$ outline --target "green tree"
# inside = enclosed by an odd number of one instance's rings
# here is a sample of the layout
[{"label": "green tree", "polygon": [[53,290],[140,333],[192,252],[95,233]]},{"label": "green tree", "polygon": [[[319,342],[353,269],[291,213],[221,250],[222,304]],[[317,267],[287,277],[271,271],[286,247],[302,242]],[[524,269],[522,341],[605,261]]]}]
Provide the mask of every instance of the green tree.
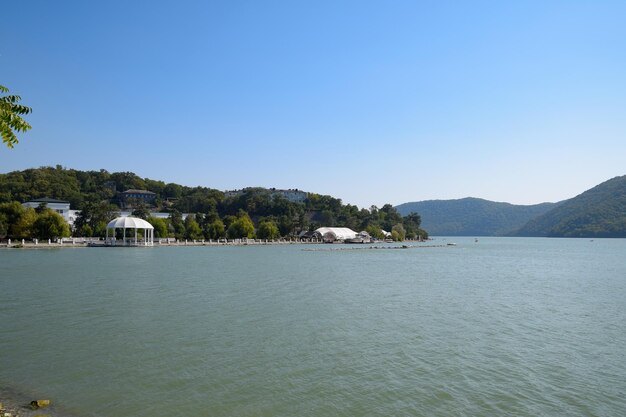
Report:
[{"label": "green tree", "polygon": [[168,236],[167,222],[163,219],[151,216],[146,219],[154,228],[155,238],[164,238]]},{"label": "green tree", "polygon": [[274,221],[270,220],[265,220],[260,223],[256,233],[258,238],[263,239],[275,239],[280,236],[280,232],[278,227]]},{"label": "green tree", "polygon": [[403,219],[396,209],[390,204],[386,204],[378,211],[379,223],[383,229],[388,230],[392,229],[394,225],[401,223]]},{"label": "green tree", "polygon": [[228,227],[227,232],[227,237],[231,239],[240,238],[254,238],[254,225],[248,214],[244,212],[240,212],[239,217]]},{"label": "green tree", "polygon": [[183,191],[182,186],[179,185],[174,183],[169,183],[164,187],[163,192],[163,197],[171,199],[177,199],[181,197]]},{"label": "green tree", "polygon": [[0,204],[0,230],[0,238],[8,237],[12,238],[16,237],[12,234],[15,232],[14,227],[25,213],[25,209],[19,202],[13,201],[12,202],[4,203]]},{"label": "green tree", "polygon": [[[17,137],[14,132],[25,132],[32,127],[20,116],[32,113],[32,108],[19,104],[21,97],[17,95],[4,95],[0,97],[0,132],[3,141],[7,147],[12,148],[19,142]],[[9,89],[1,85],[0,86],[0,93],[9,93]]]},{"label": "green tree", "polygon": [[34,237],[41,239],[53,239],[65,237],[70,237],[70,228],[61,215],[50,209],[45,209],[40,213],[38,214],[36,219],[33,224],[32,228]]},{"label": "green tree", "polygon": [[16,238],[21,239],[25,239],[33,237],[33,226],[38,216],[36,212],[33,208],[25,208],[22,214],[12,226],[10,230],[10,236]]},{"label": "green tree", "polygon": [[170,213],[169,222],[174,230],[173,229],[174,235],[178,240],[184,238],[185,234],[185,226],[183,222],[181,213],[175,210]]},{"label": "green tree", "polygon": [[223,221],[225,229],[226,231],[237,219],[237,217],[232,215],[226,215],[225,217],[224,215]]},{"label": "green tree", "polygon": [[[74,227],[77,233],[83,236],[94,236],[103,237],[106,233],[106,225],[112,220],[119,215],[119,208],[105,201],[93,203],[89,202],[84,204],[81,212],[74,223]],[[89,228],[84,227],[89,225]]]},{"label": "green tree", "polygon": [[406,237],[406,232],[402,224],[398,223],[392,227],[392,232],[391,230],[392,235],[392,239],[395,241],[404,241]]},{"label": "green tree", "polygon": [[279,230],[279,234],[286,236],[290,235],[293,233],[295,225],[292,217],[288,215],[284,215],[279,217],[279,221],[278,226]]},{"label": "green tree", "polygon": [[406,231],[406,237],[410,239],[414,239],[423,234],[424,232],[420,227],[421,223],[421,219],[420,215],[414,212],[412,212],[403,218],[403,225]]},{"label": "green tree", "polygon": [[384,234],[380,228],[372,224],[372,225],[367,226],[366,230],[370,236],[377,239],[382,240],[385,238]]},{"label": "green tree", "polygon": [[80,236],[88,237],[92,237],[93,235],[93,230],[89,224],[85,224],[80,228],[79,232]]},{"label": "green tree", "polygon": [[7,235],[9,230],[9,225],[7,217],[4,213],[0,212],[0,239],[4,239]]},{"label": "green tree", "polygon": [[133,204],[134,209],[131,213],[132,216],[146,220],[150,215],[150,212],[146,204],[142,201],[139,201],[135,204]]},{"label": "green tree", "polygon": [[205,233],[206,239],[219,239],[225,237],[225,227],[223,222],[219,218],[214,220],[210,223],[206,225]]},{"label": "green tree", "polygon": [[327,227],[332,227],[336,226],[336,221],[335,216],[332,211],[327,209],[328,210],[323,210],[320,215],[320,223]]},{"label": "green tree", "polygon": [[194,240],[203,238],[202,230],[197,221],[195,220],[195,216],[190,214],[186,218],[184,222],[185,230],[185,238]]}]

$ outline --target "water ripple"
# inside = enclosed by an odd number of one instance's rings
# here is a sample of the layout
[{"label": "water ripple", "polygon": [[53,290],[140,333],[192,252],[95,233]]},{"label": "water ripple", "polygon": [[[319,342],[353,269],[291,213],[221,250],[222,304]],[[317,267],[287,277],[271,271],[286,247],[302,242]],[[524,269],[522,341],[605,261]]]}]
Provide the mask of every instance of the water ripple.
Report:
[{"label": "water ripple", "polygon": [[60,251],[0,251],[0,263],[11,273],[0,277],[0,379],[18,390],[49,396],[83,415],[108,417],[190,415],[235,416],[536,416],[540,415],[605,416],[626,415],[626,265],[622,260],[625,240],[587,242],[572,240],[484,238],[478,244],[458,238],[456,248],[432,248],[427,251],[360,251],[302,252],[298,246],[257,247],[120,249]]}]

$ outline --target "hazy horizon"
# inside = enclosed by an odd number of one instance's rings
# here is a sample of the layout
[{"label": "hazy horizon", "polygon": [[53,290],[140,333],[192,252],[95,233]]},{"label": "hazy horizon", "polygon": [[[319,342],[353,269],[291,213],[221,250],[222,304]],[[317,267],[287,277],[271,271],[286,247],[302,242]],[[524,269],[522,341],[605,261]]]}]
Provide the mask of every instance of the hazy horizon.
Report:
[{"label": "hazy horizon", "polygon": [[34,110],[26,119],[34,129],[18,135],[20,142],[14,149],[0,148],[0,172],[58,165],[83,170],[131,171],[142,177],[225,190],[254,186],[299,189],[333,196],[360,207],[469,197],[526,205],[569,199],[615,176],[624,175],[623,160],[626,153],[626,52],[624,48],[626,3],[615,1],[586,2],[570,1],[508,3],[484,1],[461,4],[450,2],[317,2],[303,5],[290,2],[214,3],[183,1],[175,6],[161,1],[140,4],[115,1],[102,3],[32,1],[6,3],[0,34],[0,81]]}]

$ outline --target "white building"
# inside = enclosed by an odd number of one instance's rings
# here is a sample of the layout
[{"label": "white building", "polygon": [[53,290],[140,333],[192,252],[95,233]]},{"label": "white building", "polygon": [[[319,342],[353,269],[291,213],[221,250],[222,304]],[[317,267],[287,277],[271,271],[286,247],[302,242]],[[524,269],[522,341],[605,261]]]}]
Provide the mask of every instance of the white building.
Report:
[{"label": "white building", "polygon": [[[48,208],[60,214],[73,230],[75,220],[80,214],[81,210],[74,210],[70,209],[70,203],[66,201],[58,200],[47,198],[38,199],[29,201],[22,204],[25,207],[29,207],[35,209],[43,204]],[[165,219],[169,218],[170,213],[150,212],[149,215],[156,218]],[[120,211],[120,217],[128,217],[132,216],[132,211]],[[189,213],[181,213],[182,220],[186,219]]]},{"label": "white building", "polygon": [[72,229],[77,216],[81,212],[78,210],[70,210],[70,203],[66,201],[58,200],[47,198],[42,198],[29,201],[22,204],[25,207],[29,207],[35,209],[43,204],[48,208],[60,214],[69,225]]}]

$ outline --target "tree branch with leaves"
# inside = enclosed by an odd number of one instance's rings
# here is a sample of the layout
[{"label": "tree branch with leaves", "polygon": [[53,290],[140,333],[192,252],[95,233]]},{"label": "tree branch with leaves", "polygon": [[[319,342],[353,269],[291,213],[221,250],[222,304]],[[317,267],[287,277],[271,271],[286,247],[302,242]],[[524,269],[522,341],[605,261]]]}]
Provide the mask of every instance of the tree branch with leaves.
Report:
[{"label": "tree branch with leaves", "polygon": [[[31,113],[33,109],[18,103],[21,101],[21,97],[17,95],[2,95],[0,98],[0,133],[3,141],[8,148],[13,148],[19,141],[14,132],[25,132],[31,129],[31,125],[24,120],[21,116]],[[9,89],[0,84],[0,93],[9,93]]]}]

